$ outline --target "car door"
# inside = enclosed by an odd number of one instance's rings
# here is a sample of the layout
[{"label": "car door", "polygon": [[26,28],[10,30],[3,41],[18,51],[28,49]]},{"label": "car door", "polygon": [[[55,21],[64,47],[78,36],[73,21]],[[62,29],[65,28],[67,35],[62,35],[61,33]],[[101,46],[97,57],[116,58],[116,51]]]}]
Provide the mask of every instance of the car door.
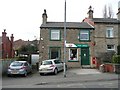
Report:
[{"label": "car door", "polygon": [[26,62],[25,64],[27,72],[30,72],[31,71],[31,67],[30,67],[29,63]]},{"label": "car door", "polygon": [[60,70],[63,70],[63,63],[60,59],[59,61],[60,66]]},{"label": "car door", "polygon": [[57,66],[58,71],[61,71],[63,68],[62,62],[59,60],[55,60],[56,68]]}]

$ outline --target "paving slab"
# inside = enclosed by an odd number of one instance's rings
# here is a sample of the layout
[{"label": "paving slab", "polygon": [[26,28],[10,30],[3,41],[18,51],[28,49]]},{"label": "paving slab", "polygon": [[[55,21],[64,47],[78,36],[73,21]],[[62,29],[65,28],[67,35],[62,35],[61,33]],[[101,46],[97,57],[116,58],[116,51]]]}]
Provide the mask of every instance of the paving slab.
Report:
[{"label": "paving slab", "polygon": [[74,73],[79,75],[80,74],[101,74],[103,73],[96,69],[72,69],[70,70],[69,71],[69,72]]}]

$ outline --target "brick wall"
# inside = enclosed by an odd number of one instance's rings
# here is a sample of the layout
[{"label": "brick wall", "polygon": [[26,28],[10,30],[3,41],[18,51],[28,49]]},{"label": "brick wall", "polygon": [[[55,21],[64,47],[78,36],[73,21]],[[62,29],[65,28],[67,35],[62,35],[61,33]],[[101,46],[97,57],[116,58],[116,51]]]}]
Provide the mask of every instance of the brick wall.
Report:
[{"label": "brick wall", "polygon": [[6,36],[7,32],[6,34],[6,30],[5,29],[3,33],[2,31],[2,59],[9,58],[13,58],[14,56],[13,43],[13,38],[14,40],[13,33],[10,40],[9,37]]}]

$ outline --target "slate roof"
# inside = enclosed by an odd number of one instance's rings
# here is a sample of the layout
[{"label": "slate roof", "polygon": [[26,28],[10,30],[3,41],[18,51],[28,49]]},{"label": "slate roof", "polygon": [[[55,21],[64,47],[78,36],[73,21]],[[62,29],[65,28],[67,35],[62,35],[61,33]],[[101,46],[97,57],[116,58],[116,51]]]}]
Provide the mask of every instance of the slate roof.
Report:
[{"label": "slate roof", "polygon": [[120,25],[120,20],[118,20],[114,18],[93,18],[92,21],[94,21],[96,23],[111,23],[118,24],[119,23]]},{"label": "slate roof", "polygon": [[[94,27],[93,27],[87,23],[85,22],[67,22],[66,24],[66,28],[69,29],[94,29]],[[42,28],[64,28],[64,22],[48,22],[45,24],[43,24],[39,27]]]}]

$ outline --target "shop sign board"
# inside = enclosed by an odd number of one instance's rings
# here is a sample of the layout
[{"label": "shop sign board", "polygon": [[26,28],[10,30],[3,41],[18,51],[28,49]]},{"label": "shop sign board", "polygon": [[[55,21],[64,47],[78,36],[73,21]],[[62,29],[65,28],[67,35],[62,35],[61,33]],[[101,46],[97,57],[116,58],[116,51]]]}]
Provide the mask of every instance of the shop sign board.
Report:
[{"label": "shop sign board", "polygon": [[88,44],[76,44],[70,43],[66,43],[66,47],[75,47],[73,48],[77,47],[76,48],[89,47]]}]

